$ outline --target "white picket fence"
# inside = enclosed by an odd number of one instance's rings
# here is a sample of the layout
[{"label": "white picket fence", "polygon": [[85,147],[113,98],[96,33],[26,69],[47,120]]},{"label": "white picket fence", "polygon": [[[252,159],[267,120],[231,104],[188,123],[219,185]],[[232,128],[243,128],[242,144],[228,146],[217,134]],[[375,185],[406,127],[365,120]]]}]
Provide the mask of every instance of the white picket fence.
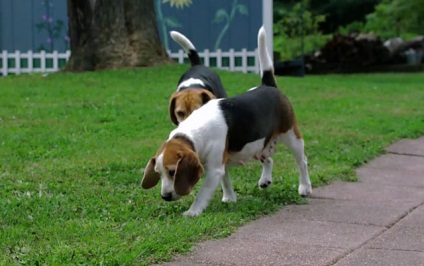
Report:
[{"label": "white picket fence", "polygon": [[2,76],[6,76],[9,74],[34,73],[38,73],[55,72],[60,69],[60,63],[64,64],[69,59],[70,55],[70,51],[66,51],[65,53],[60,53],[56,51],[51,53],[47,53],[43,51],[35,53],[31,51],[25,52],[16,51],[12,53],[4,50],[1,54],[0,72]]},{"label": "white picket fence", "polygon": [[[210,67],[210,66],[225,70],[243,72],[243,73],[252,72],[259,73],[260,69],[259,66],[259,62],[257,56],[257,50],[251,51],[247,51],[247,49],[243,49],[240,51],[236,51],[233,49],[231,49],[227,52],[221,51],[219,48],[216,52],[212,52],[207,49],[202,52],[199,52],[199,56],[203,59],[203,63],[207,66]],[[180,50],[176,53],[170,53],[168,50],[168,53],[172,59],[176,60],[180,64],[188,62],[188,57],[183,50]]]},{"label": "white picket fence", "polygon": [[[57,72],[69,59],[71,54],[69,50],[64,53],[60,53],[56,51],[49,53],[43,51],[35,53],[31,51],[25,52],[16,51],[14,52],[2,51],[0,59],[0,76],[6,76],[10,74],[33,73],[38,73]],[[202,52],[199,52],[199,56],[202,58],[205,65],[227,70],[232,71],[237,71],[246,73],[251,72],[259,73],[259,66],[257,56],[257,51],[248,51],[245,49],[238,51],[231,49],[227,52],[219,50],[215,52],[212,52],[206,49]],[[188,58],[183,50],[180,50],[176,53],[168,52],[171,58],[175,60],[179,63],[188,63]]]}]

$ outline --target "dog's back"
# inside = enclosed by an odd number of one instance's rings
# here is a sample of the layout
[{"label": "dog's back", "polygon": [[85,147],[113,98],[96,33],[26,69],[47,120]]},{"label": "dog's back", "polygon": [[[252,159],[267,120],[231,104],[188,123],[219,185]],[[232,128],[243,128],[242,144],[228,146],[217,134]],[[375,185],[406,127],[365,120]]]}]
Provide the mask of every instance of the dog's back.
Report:
[{"label": "dog's back", "polygon": [[[206,89],[212,93],[216,98],[226,98],[227,95],[220,79],[218,75],[213,71],[209,68],[203,65],[192,65],[192,67],[183,74],[178,82],[179,86],[177,91],[181,91],[188,88],[192,88],[196,86],[196,85],[200,88]],[[186,85],[181,85],[185,81],[190,79],[198,80],[202,81],[202,84],[187,83]]]},{"label": "dog's back", "polygon": [[239,152],[246,144],[256,140],[265,138],[267,144],[274,133],[274,129],[277,127],[283,112],[281,102],[281,93],[274,87],[263,85],[255,89],[234,97],[220,101],[219,105],[221,110],[223,111],[224,117],[228,126],[228,150],[231,152]]},{"label": "dog's back", "polygon": [[262,85],[252,89],[240,95],[227,99],[222,100],[219,104],[223,111],[228,128],[228,148],[230,152],[237,152],[241,150],[245,144],[260,139],[265,138],[265,144],[269,142],[273,135],[280,133],[275,131],[277,130],[282,132],[287,130],[293,126],[294,119],[292,106],[286,96],[278,90],[273,71],[273,64],[266,47],[266,38],[263,26],[258,33],[258,48],[262,80]]}]

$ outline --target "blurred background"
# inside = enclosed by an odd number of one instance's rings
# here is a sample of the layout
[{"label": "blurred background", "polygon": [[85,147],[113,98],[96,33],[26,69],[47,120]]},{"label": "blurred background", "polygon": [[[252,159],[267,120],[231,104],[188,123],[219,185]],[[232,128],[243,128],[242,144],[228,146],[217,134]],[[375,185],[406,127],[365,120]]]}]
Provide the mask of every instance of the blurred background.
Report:
[{"label": "blurred background", "polygon": [[[257,30],[263,23],[272,35],[269,40],[273,50],[275,66],[277,75],[296,75],[329,73],[403,71],[422,71],[424,39],[424,0],[263,0],[216,0],[210,1],[188,0],[154,0],[158,33],[164,48],[173,59],[180,63],[187,62],[187,58],[178,45],[168,39],[169,30],[177,30],[189,37],[195,45],[206,65],[234,71],[251,72],[259,72],[255,51]],[[68,23],[67,2],[55,0],[0,0],[0,74],[40,71],[56,71],[65,65],[71,54]],[[45,54],[39,55],[42,50]]]}]

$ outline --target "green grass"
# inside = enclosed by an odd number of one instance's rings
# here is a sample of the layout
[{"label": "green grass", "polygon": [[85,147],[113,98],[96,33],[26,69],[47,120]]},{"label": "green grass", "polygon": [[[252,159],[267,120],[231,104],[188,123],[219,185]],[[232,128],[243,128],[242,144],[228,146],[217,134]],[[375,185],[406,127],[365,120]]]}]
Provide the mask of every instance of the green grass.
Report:
[{"label": "green grass", "polygon": [[[259,190],[256,185],[260,175],[260,164],[256,162],[231,170],[231,176],[239,201],[233,204],[220,203],[222,192],[218,189],[205,212],[197,218],[184,217],[180,214],[189,208],[196,193],[176,202],[169,203],[161,200],[159,187],[146,191],[140,188],[141,170],[173,128],[168,115],[168,100],[181,74],[188,66],[168,66],[155,68],[78,74],[28,75],[0,78],[0,265],[28,264],[33,265],[74,265],[78,264],[133,265],[145,265],[170,259],[173,255],[189,251],[193,244],[201,240],[229,235],[238,226],[261,215],[271,213],[288,203],[305,203],[297,194],[297,170],[293,158],[285,147],[279,145],[274,160],[274,182],[268,190]],[[292,101],[305,139],[311,179],[314,186],[320,186],[338,179],[355,180],[354,169],[382,152],[385,147],[399,138],[416,137],[424,134],[424,73],[412,74],[343,75],[313,76],[302,79],[285,77],[277,79],[280,86]],[[260,78],[254,74],[219,72],[230,97],[259,84]]]}]

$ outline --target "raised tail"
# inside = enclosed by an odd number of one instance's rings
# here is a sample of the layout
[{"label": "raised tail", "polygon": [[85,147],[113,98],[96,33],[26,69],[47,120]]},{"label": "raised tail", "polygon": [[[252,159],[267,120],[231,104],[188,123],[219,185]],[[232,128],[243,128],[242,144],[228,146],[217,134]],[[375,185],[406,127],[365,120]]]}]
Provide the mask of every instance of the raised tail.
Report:
[{"label": "raised tail", "polygon": [[273,64],[272,60],[270,56],[267,48],[266,37],[266,33],[263,25],[259,30],[258,35],[258,46],[259,60],[262,80],[262,84],[268,86],[277,87],[277,86],[274,75]]},{"label": "raised tail", "polygon": [[176,31],[171,31],[170,34],[171,38],[182,47],[188,56],[191,64],[193,66],[202,64],[202,62],[196,49],[190,40],[182,34]]}]

